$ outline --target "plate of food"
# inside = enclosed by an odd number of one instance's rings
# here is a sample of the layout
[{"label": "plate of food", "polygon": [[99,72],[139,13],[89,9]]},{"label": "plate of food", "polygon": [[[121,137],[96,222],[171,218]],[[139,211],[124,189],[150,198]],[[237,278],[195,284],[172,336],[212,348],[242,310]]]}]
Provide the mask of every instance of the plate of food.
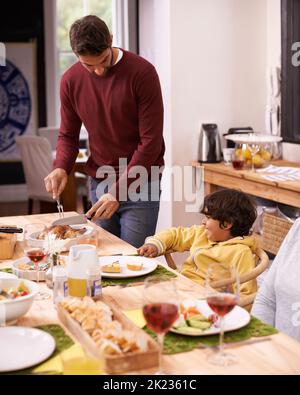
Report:
[{"label": "plate of food", "polygon": [[[170,330],[171,332],[189,336],[202,336],[220,334],[220,325],[218,317],[208,305],[205,300],[186,300],[181,303],[180,308],[180,313],[179,317]],[[245,326],[250,322],[250,314],[244,309],[236,305],[233,310],[225,316],[224,323],[224,332],[232,331]]]},{"label": "plate of food", "polygon": [[158,262],[154,259],[137,256],[107,256],[105,257],[100,257],[99,260],[101,267],[102,277],[111,278],[126,278],[142,276],[152,272],[157,268]]},{"label": "plate of food", "polygon": [[29,242],[32,247],[42,247],[48,235],[52,235],[53,239],[58,240],[65,241],[63,250],[69,250],[70,246],[76,244],[78,238],[83,235],[87,235],[92,232],[93,228],[91,226],[83,225],[53,225],[48,227],[47,227],[41,232],[32,233],[29,237]]},{"label": "plate of food", "polygon": [[[24,257],[20,258],[13,262],[12,267],[13,274],[17,276],[19,278],[24,278],[29,280],[36,281],[37,279],[37,272],[36,268],[34,264],[28,257],[24,256]],[[45,281],[46,279],[46,271],[47,271],[49,267],[49,263],[45,260],[39,263],[39,281]]]},{"label": "plate of food", "polygon": [[17,278],[6,278],[0,280],[0,302],[1,310],[4,306],[5,318],[6,322],[10,322],[15,321],[19,318],[26,314],[32,305],[35,297],[38,292],[38,285],[32,281],[24,279],[20,280]]}]

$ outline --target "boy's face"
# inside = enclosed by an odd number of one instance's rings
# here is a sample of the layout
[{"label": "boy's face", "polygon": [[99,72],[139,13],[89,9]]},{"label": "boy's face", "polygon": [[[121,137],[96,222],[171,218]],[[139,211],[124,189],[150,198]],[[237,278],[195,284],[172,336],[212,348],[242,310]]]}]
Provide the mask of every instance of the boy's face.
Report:
[{"label": "boy's face", "polygon": [[210,241],[217,242],[229,240],[232,236],[230,232],[230,230],[232,226],[231,224],[226,224],[225,228],[221,228],[220,226],[220,222],[219,221],[208,216],[205,216],[203,220],[202,219],[202,224],[205,225],[206,236]]}]

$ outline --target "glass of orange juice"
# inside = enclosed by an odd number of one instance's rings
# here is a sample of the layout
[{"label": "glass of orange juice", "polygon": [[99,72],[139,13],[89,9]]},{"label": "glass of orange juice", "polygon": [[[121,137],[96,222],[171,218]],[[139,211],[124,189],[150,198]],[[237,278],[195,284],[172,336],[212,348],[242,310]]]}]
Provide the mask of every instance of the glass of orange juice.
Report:
[{"label": "glass of orange juice", "polygon": [[78,343],[65,350],[60,354],[63,372],[64,375],[100,375],[105,374],[105,365],[104,356],[102,359],[99,355],[99,358],[92,355],[81,347]]}]

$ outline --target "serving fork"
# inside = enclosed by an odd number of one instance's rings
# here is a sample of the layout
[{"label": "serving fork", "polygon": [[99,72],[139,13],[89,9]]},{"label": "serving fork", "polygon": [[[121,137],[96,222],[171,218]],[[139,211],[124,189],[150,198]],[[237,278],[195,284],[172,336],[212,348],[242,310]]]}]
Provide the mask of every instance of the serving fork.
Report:
[{"label": "serving fork", "polygon": [[57,208],[59,213],[59,216],[60,218],[64,218],[64,211],[63,206],[60,201],[60,200],[59,196],[56,200],[57,204]]}]

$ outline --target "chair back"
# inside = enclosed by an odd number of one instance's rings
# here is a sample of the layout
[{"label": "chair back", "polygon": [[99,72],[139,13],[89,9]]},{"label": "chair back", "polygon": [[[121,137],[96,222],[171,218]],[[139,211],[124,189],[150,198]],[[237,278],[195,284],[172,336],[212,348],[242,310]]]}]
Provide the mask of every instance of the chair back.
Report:
[{"label": "chair back", "polygon": [[47,127],[42,127],[38,129],[38,135],[42,137],[45,137],[50,142],[52,150],[55,150],[58,138],[59,132],[59,127],[51,126]]},{"label": "chair back", "polygon": [[52,170],[52,151],[50,143],[46,138],[37,136],[20,136],[16,138],[16,143],[20,151],[29,198],[33,199],[42,200],[53,202],[52,196],[45,189],[44,179]]},{"label": "chair back", "polygon": [[[254,269],[253,269],[247,273],[240,276],[240,284],[242,284],[252,280],[256,278],[268,268],[269,262],[269,258],[265,251],[261,248],[256,248],[255,254],[257,259],[257,263]],[[250,295],[245,296],[240,299],[239,306],[244,307],[250,305],[254,300],[256,295],[256,291]],[[234,278],[230,278],[225,280],[219,280],[212,283],[211,282],[211,286],[216,289],[225,286],[232,284],[235,280]],[[175,263],[170,253],[166,253],[165,258],[169,267],[173,269],[177,268]]]}]

